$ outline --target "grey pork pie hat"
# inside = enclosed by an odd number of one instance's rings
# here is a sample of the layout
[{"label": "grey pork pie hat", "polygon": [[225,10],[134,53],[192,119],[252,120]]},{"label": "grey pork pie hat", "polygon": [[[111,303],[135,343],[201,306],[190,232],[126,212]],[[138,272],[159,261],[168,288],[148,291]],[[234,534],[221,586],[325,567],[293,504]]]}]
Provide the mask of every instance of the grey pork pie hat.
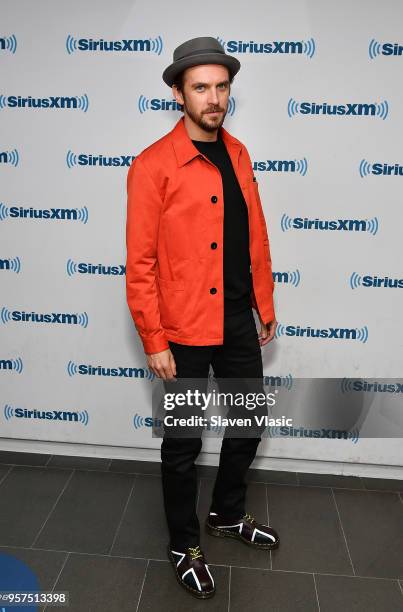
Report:
[{"label": "grey pork pie hat", "polygon": [[236,58],[225,53],[224,47],[214,37],[197,37],[189,40],[180,45],[174,50],[173,57],[173,63],[164,70],[162,77],[164,81],[168,86],[172,86],[175,78],[179,73],[187,68],[203,64],[220,64],[226,66],[229,71],[232,78],[239,70],[241,66],[240,62]]}]

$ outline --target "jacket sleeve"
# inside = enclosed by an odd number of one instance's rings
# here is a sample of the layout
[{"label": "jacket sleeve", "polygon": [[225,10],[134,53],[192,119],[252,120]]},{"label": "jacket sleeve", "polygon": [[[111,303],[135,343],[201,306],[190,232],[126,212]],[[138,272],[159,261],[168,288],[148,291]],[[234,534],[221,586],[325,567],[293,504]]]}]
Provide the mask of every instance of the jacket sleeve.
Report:
[{"label": "jacket sleeve", "polygon": [[[266,263],[268,267],[269,276],[268,277],[268,290],[270,294],[271,307],[270,308],[271,312],[270,319],[263,323],[268,323],[275,318],[275,312],[273,295],[274,291],[274,282],[272,272],[272,263],[270,245],[268,234],[267,224],[265,218],[263,209],[260,198],[259,189],[258,185],[256,184],[257,205],[259,210],[259,214],[261,222],[263,234],[263,239],[266,246],[266,250],[267,256]],[[258,311],[258,309],[254,292],[252,291],[252,304],[254,308]]]},{"label": "jacket sleeve", "polygon": [[162,201],[159,193],[141,158],[137,157],[131,164],[127,177],[127,200],[126,245],[127,250],[126,265],[126,292],[127,302],[136,328],[142,341],[145,353],[149,354],[159,352],[169,348],[166,334],[161,326],[156,279],[157,246],[158,232]]},{"label": "jacket sleeve", "polygon": [[[264,320],[264,322],[267,326],[268,323],[276,318],[274,303],[274,299],[273,295],[275,286],[272,271],[272,264],[270,244],[268,233],[267,224],[265,218],[263,209],[260,198],[259,189],[258,185],[256,185],[257,197],[257,202],[263,231],[264,241],[266,245],[267,253],[267,258],[266,262],[268,266],[268,274],[269,272],[267,288],[270,294],[270,310],[271,312],[268,320]],[[255,296],[253,291],[252,302],[255,302],[254,308],[258,311],[258,309]]]},{"label": "jacket sleeve", "polygon": [[[258,185],[256,184],[256,199],[260,221],[262,228],[262,234],[267,247],[267,261],[270,278],[268,285],[268,289],[270,296],[272,316],[270,320],[275,319],[275,312],[273,296],[274,288],[274,283],[272,275],[272,264],[270,246],[266,221],[261,203]],[[254,309],[259,312],[254,291],[252,287],[251,296],[251,304]],[[249,163],[251,173],[253,174],[253,166],[248,152],[245,146],[246,157]],[[271,321],[264,321],[265,325]]]}]

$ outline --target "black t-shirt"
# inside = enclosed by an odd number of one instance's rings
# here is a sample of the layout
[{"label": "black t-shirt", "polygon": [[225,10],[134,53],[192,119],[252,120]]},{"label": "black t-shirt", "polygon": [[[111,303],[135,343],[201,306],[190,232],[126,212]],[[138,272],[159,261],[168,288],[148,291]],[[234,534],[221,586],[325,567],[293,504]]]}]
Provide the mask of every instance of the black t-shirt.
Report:
[{"label": "black t-shirt", "polygon": [[224,294],[224,313],[229,314],[235,314],[251,307],[250,297],[252,286],[250,267],[248,214],[247,207],[243,194],[238,182],[230,157],[221,136],[220,130],[218,130],[218,138],[215,142],[191,140],[197,149],[209,159],[220,171],[223,185],[224,205],[224,235],[223,258]]}]

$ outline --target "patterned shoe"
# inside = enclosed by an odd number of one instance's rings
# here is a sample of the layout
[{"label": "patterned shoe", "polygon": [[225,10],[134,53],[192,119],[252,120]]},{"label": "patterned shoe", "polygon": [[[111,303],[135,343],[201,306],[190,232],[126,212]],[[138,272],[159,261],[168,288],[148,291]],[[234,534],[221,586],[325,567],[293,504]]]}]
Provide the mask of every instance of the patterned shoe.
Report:
[{"label": "patterned shoe", "polygon": [[267,525],[260,524],[248,513],[238,520],[234,521],[228,521],[221,517],[216,513],[210,512],[205,524],[206,530],[210,535],[221,537],[231,537],[241,540],[245,543],[256,548],[267,549],[273,549],[279,547],[279,536],[275,530]]},{"label": "patterned shoe", "polygon": [[168,556],[174,568],[176,577],[180,585],[197,598],[203,599],[212,597],[215,593],[215,583],[203,554],[199,546],[186,548],[184,552],[174,550],[168,546]]}]

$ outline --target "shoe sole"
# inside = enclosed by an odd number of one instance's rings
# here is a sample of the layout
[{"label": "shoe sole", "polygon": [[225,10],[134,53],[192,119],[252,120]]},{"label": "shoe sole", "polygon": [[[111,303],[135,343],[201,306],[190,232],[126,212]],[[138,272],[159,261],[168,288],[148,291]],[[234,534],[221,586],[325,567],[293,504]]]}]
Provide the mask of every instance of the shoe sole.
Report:
[{"label": "shoe sole", "polygon": [[186,590],[195,597],[199,599],[205,599],[213,597],[217,591],[215,589],[211,591],[203,592],[197,591],[183,582],[177,570],[176,566],[176,562],[172,555],[168,546],[167,550],[169,559],[173,567],[176,578],[182,588]]},{"label": "shoe sole", "polygon": [[208,523],[205,523],[206,532],[210,535],[217,537],[229,537],[234,538],[241,541],[247,545],[252,547],[261,549],[270,550],[278,548],[280,541],[280,539],[273,543],[267,544],[261,544],[249,541],[241,535],[233,532],[231,532],[216,528]]}]

